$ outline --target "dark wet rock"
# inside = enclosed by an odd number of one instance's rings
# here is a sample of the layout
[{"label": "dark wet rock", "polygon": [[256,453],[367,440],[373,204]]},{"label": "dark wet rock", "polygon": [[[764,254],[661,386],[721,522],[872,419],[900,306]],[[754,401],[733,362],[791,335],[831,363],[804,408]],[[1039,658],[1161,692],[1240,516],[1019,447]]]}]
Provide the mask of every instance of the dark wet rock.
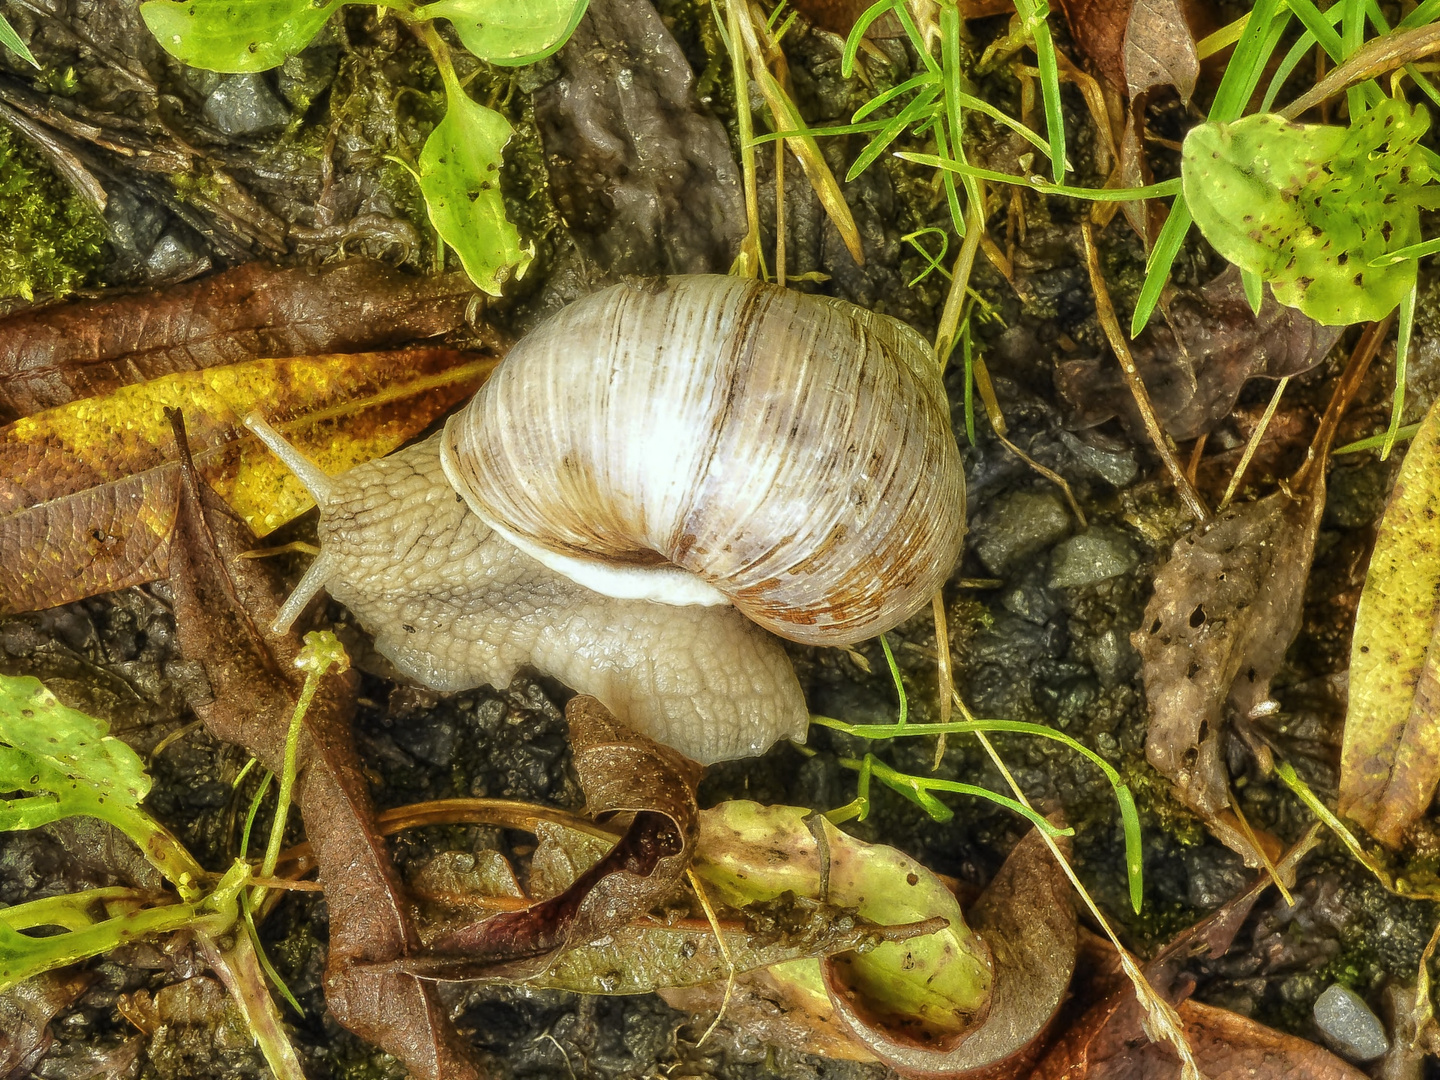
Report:
[{"label": "dark wet rock", "polygon": [[1110,627],[1088,639],[1085,655],[1104,688],[1110,689],[1129,679],[1138,666],[1140,658],[1129,641],[1129,634]]},{"label": "dark wet rock", "polygon": [[1384,508],[1391,465],[1378,461],[1378,457],[1366,454],[1338,464],[1331,472],[1328,481],[1324,521],[1325,525],[1348,529],[1361,528],[1378,519]]},{"label": "dark wet rock", "polygon": [[1359,1063],[1371,1061],[1382,1056],[1389,1050],[1390,1044],[1381,1021],[1358,994],[1337,982],[1328,987],[1317,999],[1313,1008],[1315,1022],[1326,1039],[1338,1053],[1350,1060]]},{"label": "dark wet rock", "polygon": [[1187,874],[1187,902],[1195,908],[1206,911],[1216,908],[1243,892],[1254,877],[1253,872],[1247,869],[1237,854],[1215,843],[1206,843],[1185,852],[1184,861]]},{"label": "dark wet rock", "polygon": [[723,127],[697,104],[694,72],[648,0],[594,0],[569,43],[555,57],[561,76],[534,95],[535,115],[549,166],[550,193],[584,255],[608,274],[724,272],[735,255],[746,224],[737,169]]},{"label": "dark wet rock", "polygon": [[1117,488],[1128,486],[1137,478],[1139,469],[1133,450],[1117,451],[1106,450],[1086,442],[1067,431],[1062,431],[1059,438],[1071,452],[1075,459],[1092,472]]},{"label": "dark wet rock", "polygon": [[339,47],[334,45],[317,44],[298,54],[287,58],[276,74],[276,88],[281,98],[298,114],[304,114],[313,102],[331,85],[337,73],[339,61]]},{"label": "dark wet rock", "polygon": [[290,112],[273,91],[264,75],[259,73],[245,73],[226,78],[207,95],[203,109],[204,118],[225,136],[252,136],[272,133],[283,129],[290,119]]},{"label": "dark wet rock", "polygon": [[205,272],[211,268],[211,260],[194,246],[183,233],[173,230],[161,236],[150,250],[145,259],[145,268],[151,280],[158,282],[176,282],[186,280]]},{"label": "dark wet rock", "polygon": [[1046,586],[1044,568],[1038,563],[1000,593],[1000,603],[1008,611],[1038,625],[1043,625],[1055,616],[1061,607],[1060,598]]},{"label": "dark wet rock", "polygon": [[1124,574],[1136,567],[1139,557],[1132,542],[1121,531],[1103,526],[1096,526],[1083,533],[1073,536],[1056,546],[1051,555],[1047,584],[1053,589],[1087,586]]},{"label": "dark wet rock", "polygon": [[969,545],[988,571],[1004,578],[1031,557],[1049,548],[1070,534],[1073,521],[1061,497],[1049,491],[1017,491],[1001,497],[983,509],[971,526]]}]

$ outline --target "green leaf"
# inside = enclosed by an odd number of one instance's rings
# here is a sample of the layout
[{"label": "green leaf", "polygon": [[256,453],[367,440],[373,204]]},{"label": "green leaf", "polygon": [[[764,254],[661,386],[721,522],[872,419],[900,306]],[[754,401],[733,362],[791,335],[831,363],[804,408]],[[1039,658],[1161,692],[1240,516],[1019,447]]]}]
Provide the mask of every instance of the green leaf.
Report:
[{"label": "green leaf", "polygon": [[106,723],[61,704],[37,679],[0,675],[0,793],[30,792],[35,794],[0,799],[0,831],[35,828],[68,816],[85,815],[108,821],[131,837],[150,861],[187,892],[203,872],[180,844],[139,807],[152,785],[139,756],[125,743],[108,735]]},{"label": "green leaf", "polygon": [[[861,842],[820,817],[810,829],[809,810],[734,800],[703,812],[694,870],[724,903],[737,907],[774,899],[787,892],[813,897],[821,895],[821,866],[824,859],[828,902],[857,909],[860,915],[882,925],[896,925],[942,915],[950,925],[941,931],[902,942],[888,942],[852,959],[851,972],[856,990],[877,1014],[913,1017],[941,1031],[959,1031],[988,1006],[993,976],[984,945],[966,924],[954,894],[929,870],[894,848]],[[818,974],[818,960],[797,961],[794,970]]]},{"label": "green leaf", "polygon": [[161,47],[190,66],[227,73],[260,72],[280,65],[284,60],[305,48],[344,0],[192,0],[148,0],[140,5],[143,19]]},{"label": "green leaf", "polygon": [[0,14],[0,45],[3,45],[27,62],[39,70],[40,66],[26,44],[20,38],[12,26],[4,16]]},{"label": "green leaf", "polygon": [[1440,649],[1436,649],[1437,618],[1435,598],[1440,588],[1440,544],[1436,544],[1440,509],[1440,407],[1431,407],[1404,459],[1382,518],[1357,610],[1351,653],[1348,702],[1339,779],[1339,809],[1385,843],[1398,847],[1406,829],[1427,812],[1440,776],[1440,729],[1437,725],[1437,689],[1440,685]]},{"label": "green leaf", "polygon": [[1350,128],[1295,124],[1271,114],[1259,114],[1228,123],[1206,123],[1191,130],[1183,146],[1182,180],[1185,199],[1204,235],[1224,257],[1270,284],[1276,299],[1329,326],[1377,320],[1394,310],[1417,279],[1414,260],[1374,267],[1370,264],[1388,251],[1419,240],[1419,209],[1438,205],[1440,190],[1430,184],[1432,174],[1417,144],[1429,125],[1426,112],[1388,99],[1361,115]]},{"label": "green leaf", "polygon": [[478,58],[500,66],[517,66],[537,62],[558,50],[573,32],[588,6],[588,0],[525,0],[524,4],[509,0],[438,0],[418,9],[415,14],[420,19],[444,18],[450,21],[465,47]]},{"label": "green leaf", "polygon": [[478,288],[497,296],[505,279],[522,274],[533,257],[533,248],[522,247],[518,231],[508,219],[499,185],[502,151],[513,129],[503,116],[472,101],[451,75],[447,80],[448,106],[446,116],[430,135],[419,157],[419,181],[433,224],[443,240],[457,251],[467,273]]}]

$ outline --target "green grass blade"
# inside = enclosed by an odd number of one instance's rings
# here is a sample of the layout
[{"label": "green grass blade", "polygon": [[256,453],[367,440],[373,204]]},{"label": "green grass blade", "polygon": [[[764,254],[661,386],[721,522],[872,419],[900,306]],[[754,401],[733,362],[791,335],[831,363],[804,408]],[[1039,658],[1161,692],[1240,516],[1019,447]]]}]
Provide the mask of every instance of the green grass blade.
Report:
[{"label": "green grass blade", "polygon": [[903,6],[904,0],[878,0],[866,9],[856,21],[847,37],[842,57],[842,76],[847,79],[853,76],[857,54],[866,33],[875,20],[897,6]]},{"label": "green grass blade", "polygon": [[980,168],[936,155],[906,152],[897,152],[896,156],[901,159],[949,171],[958,175],[1025,187],[1040,194],[1057,195],[1100,202],[1119,202],[1170,196],[1179,194],[1181,185],[1178,178],[1140,187],[1126,188],[1088,188],[1044,182],[1034,177],[1021,176]]},{"label": "green grass blade", "polygon": [[1189,209],[1181,196],[1175,199],[1170,212],[1157,237],[1147,264],[1146,274],[1131,320],[1130,335],[1133,339],[1141,333],[1152,315],[1169,276],[1170,269],[1183,244],[1193,219]]},{"label": "green grass blade", "polygon": [[[1389,431],[1367,437],[1331,450],[1332,456],[1350,454],[1382,447],[1390,437]],[[1420,424],[1416,423],[1405,425],[1396,430],[1393,441],[1397,442],[1412,439],[1418,431]]]},{"label": "green grass blade", "polygon": [[0,14],[0,43],[37,69],[41,67],[27,46],[4,16]]},{"label": "green grass blade", "polygon": [[[879,109],[899,97],[930,84],[938,83],[938,78],[931,72],[925,71],[872,98],[855,111],[852,117],[852,123],[859,123]],[[827,129],[811,129],[810,134],[818,134]]]}]

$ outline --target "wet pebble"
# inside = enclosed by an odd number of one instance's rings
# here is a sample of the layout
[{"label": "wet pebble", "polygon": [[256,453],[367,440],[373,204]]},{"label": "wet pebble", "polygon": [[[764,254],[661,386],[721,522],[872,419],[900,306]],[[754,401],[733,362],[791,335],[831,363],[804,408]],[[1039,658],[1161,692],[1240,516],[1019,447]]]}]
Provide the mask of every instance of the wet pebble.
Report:
[{"label": "wet pebble", "polygon": [[1066,588],[1091,585],[1126,573],[1138,564],[1138,556],[1133,545],[1125,535],[1117,530],[1097,526],[1084,533],[1072,537],[1057,546],[1051,556],[1048,584],[1051,588]]},{"label": "wet pebble", "polygon": [[1339,984],[1333,984],[1324,991],[1316,1001],[1313,1012],[1315,1022],[1326,1038],[1341,1055],[1355,1062],[1366,1062],[1379,1058],[1389,1050],[1389,1042],[1382,1023],[1361,997],[1353,991]]},{"label": "wet pebble", "polygon": [[1138,466],[1133,451],[1119,452],[1108,451],[1089,445],[1067,431],[1060,431],[1060,440],[1079,462],[1108,482],[1118,488],[1127,486],[1135,480],[1138,474]]},{"label": "wet pebble", "polygon": [[1026,559],[1052,546],[1071,532],[1071,517],[1061,498],[1053,493],[1021,491],[1002,496],[978,515],[972,529],[971,548],[990,572],[1003,577],[1016,568]]},{"label": "wet pebble", "polygon": [[242,136],[263,134],[279,130],[289,122],[290,112],[271,90],[264,76],[258,73],[247,73],[228,78],[217,86],[206,99],[203,109],[204,119],[226,136]]}]

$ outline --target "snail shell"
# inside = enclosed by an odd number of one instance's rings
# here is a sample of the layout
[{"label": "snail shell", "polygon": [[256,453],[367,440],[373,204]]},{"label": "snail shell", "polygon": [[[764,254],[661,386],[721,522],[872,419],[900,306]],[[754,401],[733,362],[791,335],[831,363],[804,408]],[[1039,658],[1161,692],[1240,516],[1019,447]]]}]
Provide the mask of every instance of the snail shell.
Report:
[{"label": "snail shell", "polygon": [[939,373],[924,339],[904,324],[845,303],[733,276],[666,278],[650,288],[616,285],[568,306],[521,341],[443,435],[441,454],[446,477],[483,521],[539,562],[604,595],[677,604],[732,603],[751,620],[781,636],[809,644],[844,644],[882,633],[918,610],[944,581],[959,555],[964,529],[964,479]]},{"label": "snail shell", "polygon": [[780,737],[803,738],[809,716],[800,687],[780,644],[759,627],[805,642],[840,644],[883,632],[926,604],[958,558],[964,527],[964,480],[939,374],[923,339],[901,323],[843,303],[736,278],[703,276],[608,288],[556,313],[513,349],[481,392],[434,438],[329,479],[256,415],[245,421],[303,481],[320,506],[320,553],[276,620],[284,630],[321,587],[347,606],[402,672],[440,691],[508,684],[520,668],[531,666],[601,700],[621,721],[703,763],[759,753]]}]

